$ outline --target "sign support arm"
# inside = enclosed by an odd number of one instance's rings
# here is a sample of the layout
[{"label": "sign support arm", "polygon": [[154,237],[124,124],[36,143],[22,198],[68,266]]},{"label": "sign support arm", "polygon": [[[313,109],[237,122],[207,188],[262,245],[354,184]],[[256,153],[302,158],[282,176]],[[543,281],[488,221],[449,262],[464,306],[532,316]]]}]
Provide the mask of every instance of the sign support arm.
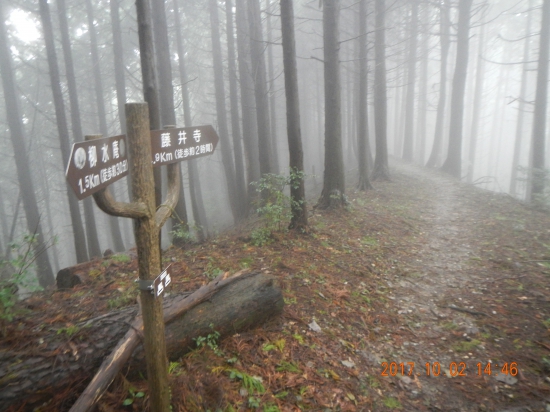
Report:
[{"label": "sign support arm", "polygon": [[[140,202],[135,202],[129,203],[116,201],[113,197],[108,187],[107,187],[93,194],[94,199],[97,205],[101,210],[110,215],[122,217],[126,217],[136,219],[149,217],[150,215],[149,211],[144,203]],[[102,135],[87,135],[84,140],[88,141],[102,138]]]},{"label": "sign support arm", "polygon": [[158,208],[155,215],[155,221],[158,228],[161,228],[172,213],[178,201],[180,188],[180,182],[181,176],[179,163],[167,165],[168,190],[166,196],[166,200]]}]

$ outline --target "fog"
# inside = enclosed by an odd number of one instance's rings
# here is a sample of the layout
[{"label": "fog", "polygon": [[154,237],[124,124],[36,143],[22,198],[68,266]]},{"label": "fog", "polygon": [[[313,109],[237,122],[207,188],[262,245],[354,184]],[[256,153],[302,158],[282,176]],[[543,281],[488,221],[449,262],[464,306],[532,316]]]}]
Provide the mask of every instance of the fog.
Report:
[{"label": "fog", "polygon": [[[459,180],[487,190],[506,193],[522,201],[545,200],[544,169],[548,162],[547,133],[548,33],[540,33],[543,10],[550,8],[550,0],[459,0],[455,1],[387,0],[295,0],[294,17],[301,136],[307,196],[313,205],[327,177],[340,172],[327,169],[327,158],[340,156],[330,144],[341,139],[341,157],[348,186],[355,185],[363,155],[370,172],[376,171],[375,158],[381,156],[376,146],[384,120],[388,155],[446,171]],[[0,260],[11,261],[18,253],[9,249],[40,223],[43,237],[38,240],[45,249],[54,273],[77,262],[79,244],[89,260],[94,257],[89,238],[89,216],[83,200],[75,203],[87,236],[75,236],[75,210],[70,210],[63,137],[66,133],[69,144],[82,141],[85,135],[115,136],[124,133],[123,103],[145,101],[142,64],[135,2],[127,0],[86,2],[70,0],[35,1],[5,0],[0,6],[1,31],[0,146]],[[289,152],[280,6],[275,0],[239,0],[232,4],[216,1],[220,48],[217,52],[212,39],[213,10],[207,2],[188,0],[152,0],[140,2],[149,8],[152,3],[156,90],[162,120],[173,113],[178,127],[212,124],[221,138],[214,154],[197,159],[193,190],[188,162],[180,162],[189,227],[195,237],[200,223],[210,237],[241,223],[254,212],[255,188],[249,184],[265,172],[288,174]],[[337,78],[327,80],[337,85],[341,136],[324,135],[329,113],[333,113],[333,96],[325,96],[328,61],[323,21],[329,7],[335,7],[337,22]],[[91,202],[100,251],[115,250],[112,220]],[[125,250],[134,246],[131,219],[117,218]],[[375,72],[381,63],[375,52],[375,42],[383,31],[385,83]],[[119,201],[129,201],[126,177],[109,187]],[[52,26],[55,57],[47,50],[44,21],[47,8]],[[164,6],[169,43],[162,43],[158,12]],[[57,65],[60,102],[55,100],[52,58]],[[162,231],[163,248],[171,245],[171,223]],[[66,20],[70,48],[63,44],[63,16]],[[171,75],[173,92],[168,97],[162,85]],[[362,117],[367,119],[367,137],[360,135]],[[361,138],[368,138],[368,151],[361,153]],[[382,104],[388,109],[385,120],[378,113]],[[382,28],[376,25],[381,9],[384,15]],[[541,185],[532,185],[532,177],[541,176]],[[386,90],[386,100],[377,93],[376,88]],[[367,102],[365,113],[361,113],[361,99]],[[198,209],[193,210],[192,201],[200,198]],[[361,81],[366,81],[366,92],[361,95]],[[465,71],[461,93],[459,74]],[[228,11],[233,32],[228,33]],[[169,68],[159,56],[169,57]],[[27,168],[31,180],[21,177]],[[204,216],[200,219],[197,211],[203,206]],[[75,102],[79,107],[79,116],[75,117]],[[66,119],[60,119],[60,103]],[[366,60],[360,52],[366,46]],[[34,192],[34,200],[24,196]],[[88,23],[91,9],[93,26]]]}]

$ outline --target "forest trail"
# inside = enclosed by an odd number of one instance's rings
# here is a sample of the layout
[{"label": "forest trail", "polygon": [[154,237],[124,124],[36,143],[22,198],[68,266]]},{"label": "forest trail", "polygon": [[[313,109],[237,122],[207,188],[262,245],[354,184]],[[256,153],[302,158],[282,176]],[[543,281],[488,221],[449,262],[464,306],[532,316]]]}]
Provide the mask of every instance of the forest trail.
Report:
[{"label": "forest trail", "polygon": [[[399,317],[399,329],[406,329],[403,337],[383,344],[377,339],[371,347],[375,362],[396,362],[399,373],[403,362],[406,376],[396,379],[396,387],[408,395],[413,404],[416,396],[424,400],[414,408],[420,410],[465,411],[550,411],[549,380],[542,384],[542,377],[549,375],[550,300],[548,270],[541,270],[541,264],[547,266],[549,229],[547,215],[529,209],[507,196],[473,188],[434,171],[398,162],[393,163],[395,181],[410,180],[409,189],[416,187],[418,197],[406,199],[413,205],[417,241],[412,243],[409,256],[398,263],[397,270],[386,279]],[[434,376],[440,368],[440,376]]]},{"label": "forest trail", "polygon": [[[169,369],[174,411],[233,410],[275,412],[306,410],[317,411],[363,411],[550,412],[550,214],[524,205],[506,195],[481,190],[431,170],[391,160],[391,182],[374,182],[375,190],[360,192],[348,188],[349,206],[347,210],[325,211],[311,209],[309,234],[279,230],[255,240],[254,233],[263,223],[252,218],[241,226],[202,243],[190,243],[163,251],[163,262],[171,262],[174,273],[170,293],[193,291],[225,272],[233,273],[246,268],[274,275],[286,301],[283,314],[259,328],[217,341],[214,332],[203,339],[209,343],[172,362]],[[41,292],[19,303],[14,321],[6,324],[7,334],[0,342],[0,353],[16,350],[19,356],[37,357],[37,353],[82,353],[91,337],[89,329],[77,327],[87,320],[136,303],[136,257],[132,251],[98,260],[89,267],[88,280],[72,289]],[[100,401],[99,409],[114,411],[143,410],[147,404],[147,382],[140,378],[120,375]],[[42,412],[65,411],[77,399],[89,376],[80,376],[62,390],[48,392],[46,386],[33,406],[27,398],[7,411],[40,405]],[[130,390],[144,392],[144,398],[132,398],[132,408],[123,405]]]}]

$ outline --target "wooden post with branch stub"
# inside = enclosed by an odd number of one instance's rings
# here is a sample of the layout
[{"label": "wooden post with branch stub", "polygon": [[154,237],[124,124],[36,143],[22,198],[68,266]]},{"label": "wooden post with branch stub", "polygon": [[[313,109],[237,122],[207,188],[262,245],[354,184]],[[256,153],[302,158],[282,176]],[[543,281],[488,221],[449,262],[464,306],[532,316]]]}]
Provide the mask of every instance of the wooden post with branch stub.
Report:
[{"label": "wooden post with branch stub", "polygon": [[[144,343],[150,398],[150,404],[152,412],[164,412],[170,409],[169,399],[168,372],[162,304],[162,296],[156,297],[148,287],[159,273],[160,259],[159,232],[162,226],[169,217],[177,202],[180,188],[180,178],[179,163],[174,163],[167,166],[168,184],[168,191],[166,199],[156,210],[155,205],[155,196],[148,108],[147,103],[130,103],[125,105],[129,162],[133,198],[131,203],[116,202],[106,187],[93,195],[98,207],[109,215],[134,218],[134,232],[138,254],[138,269],[141,289],[140,296],[144,330]],[[85,136],[88,141],[102,136]]]}]

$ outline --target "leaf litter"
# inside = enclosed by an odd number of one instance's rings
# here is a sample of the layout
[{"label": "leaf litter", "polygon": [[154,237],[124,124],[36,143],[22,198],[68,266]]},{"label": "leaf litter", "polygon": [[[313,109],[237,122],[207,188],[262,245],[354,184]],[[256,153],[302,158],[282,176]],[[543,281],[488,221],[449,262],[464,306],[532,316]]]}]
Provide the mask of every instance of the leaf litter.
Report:
[{"label": "leaf litter", "polygon": [[[164,251],[163,260],[171,261],[175,272],[171,293],[189,292],[208,282],[215,271],[239,271],[245,263],[251,270],[266,270],[278,279],[286,301],[283,316],[255,329],[200,348],[169,364],[173,411],[259,410],[264,411],[503,411],[510,410],[546,411],[550,400],[550,267],[545,265],[550,259],[550,216],[503,195],[482,190],[454,181],[439,173],[393,161],[391,182],[376,183],[376,190],[365,192],[347,191],[352,205],[345,211],[310,211],[310,234],[275,233],[271,243],[258,248],[250,242],[250,227],[241,226],[206,242]],[[118,262],[103,259],[93,269],[92,281],[69,291],[42,292],[18,304],[26,310],[7,326],[8,333],[0,342],[2,349],[36,350],[27,344],[44,330],[54,329],[85,336],[85,330],[73,330],[75,324],[135,302],[136,261]],[[99,403],[99,411],[148,410],[147,382],[141,378],[119,376]],[[58,394],[41,406],[40,411],[67,411],[85,385],[85,381],[62,394]],[[144,392],[144,397],[132,397],[131,405],[123,406],[130,394]]]}]

